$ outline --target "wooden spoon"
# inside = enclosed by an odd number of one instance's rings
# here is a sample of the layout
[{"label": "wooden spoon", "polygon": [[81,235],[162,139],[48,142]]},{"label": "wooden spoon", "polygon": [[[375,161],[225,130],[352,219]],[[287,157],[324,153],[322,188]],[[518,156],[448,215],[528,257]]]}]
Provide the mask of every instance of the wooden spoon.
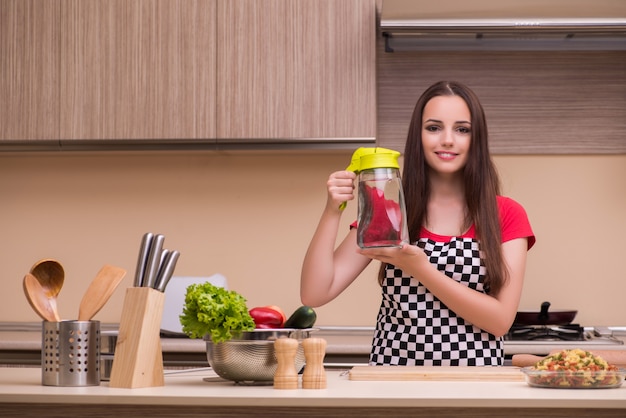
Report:
[{"label": "wooden spoon", "polygon": [[29,273],[24,277],[23,284],[23,288],[29,303],[35,311],[43,320],[51,322],[59,322],[60,320],[56,307],[56,298],[48,298],[46,291],[41,285],[36,277]]},{"label": "wooden spoon", "polygon": [[99,272],[91,283],[83,297],[79,307],[78,321],[89,321],[99,312],[108,300],[126,274],[126,270],[106,264]]},{"label": "wooden spoon", "polygon": [[65,274],[64,269],[58,261],[51,259],[42,259],[36,263],[31,267],[30,272],[40,284],[45,294],[50,301],[50,304],[54,311],[55,318],[59,318],[56,301],[58,295],[63,285]]}]

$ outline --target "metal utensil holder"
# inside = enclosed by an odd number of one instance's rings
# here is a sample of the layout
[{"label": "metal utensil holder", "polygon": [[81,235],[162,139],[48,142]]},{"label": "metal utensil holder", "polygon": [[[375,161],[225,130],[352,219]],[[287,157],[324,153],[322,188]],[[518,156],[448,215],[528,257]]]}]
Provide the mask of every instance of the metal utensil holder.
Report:
[{"label": "metal utensil holder", "polygon": [[100,385],[100,321],[68,321],[54,322],[44,321],[42,329],[42,384],[48,386],[95,386]]}]

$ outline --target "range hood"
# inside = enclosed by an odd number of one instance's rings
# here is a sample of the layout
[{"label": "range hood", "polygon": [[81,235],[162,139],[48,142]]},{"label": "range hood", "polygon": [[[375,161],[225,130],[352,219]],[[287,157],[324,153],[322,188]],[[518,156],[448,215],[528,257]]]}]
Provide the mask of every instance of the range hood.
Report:
[{"label": "range hood", "polygon": [[626,0],[412,0],[383,0],[380,21],[380,30],[384,38],[387,52],[404,51],[461,51],[484,50],[509,51],[524,50],[626,50]]}]

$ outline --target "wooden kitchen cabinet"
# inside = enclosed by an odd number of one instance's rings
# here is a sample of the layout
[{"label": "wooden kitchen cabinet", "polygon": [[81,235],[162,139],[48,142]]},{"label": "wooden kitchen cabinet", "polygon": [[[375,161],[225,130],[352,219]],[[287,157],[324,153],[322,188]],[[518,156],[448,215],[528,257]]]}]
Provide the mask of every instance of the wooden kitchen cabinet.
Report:
[{"label": "wooden kitchen cabinet", "polygon": [[107,143],[199,141],[221,143],[253,142],[260,147],[273,142],[308,140],[325,143],[374,141],[376,135],[375,20],[375,0],[91,0],[0,0],[2,15],[1,35],[2,59],[1,139],[18,140],[45,139],[61,145],[96,142],[105,147]]},{"label": "wooden kitchen cabinet", "polygon": [[59,120],[58,115],[59,73],[58,59],[59,47],[59,28],[60,0],[0,0],[0,140],[20,141],[25,139],[58,141]]},{"label": "wooden kitchen cabinet", "polygon": [[61,0],[60,97],[60,136],[62,140],[163,140],[215,138],[215,32],[216,0]]},{"label": "wooden kitchen cabinet", "polygon": [[218,0],[217,39],[217,134],[218,138],[262,142],[268,139],[324,139],[332,141],[342,138],[360,138],[375,139],[376,133],[375,27],[375,0]]}]

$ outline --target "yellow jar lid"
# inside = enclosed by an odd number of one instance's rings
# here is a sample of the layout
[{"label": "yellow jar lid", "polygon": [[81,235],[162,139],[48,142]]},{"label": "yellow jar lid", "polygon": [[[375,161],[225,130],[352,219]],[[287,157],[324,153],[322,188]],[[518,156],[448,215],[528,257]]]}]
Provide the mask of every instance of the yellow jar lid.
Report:
[{"label": "yellow jar lid", "polygon": [[398,158],[401,154],[400,152],[393,150],[380,147],[367,148],[363,147],[357,149],[353,154],[350,165],[347,168],[347,170],[357,173],[364,170],[376,168],[399,168]]}]

